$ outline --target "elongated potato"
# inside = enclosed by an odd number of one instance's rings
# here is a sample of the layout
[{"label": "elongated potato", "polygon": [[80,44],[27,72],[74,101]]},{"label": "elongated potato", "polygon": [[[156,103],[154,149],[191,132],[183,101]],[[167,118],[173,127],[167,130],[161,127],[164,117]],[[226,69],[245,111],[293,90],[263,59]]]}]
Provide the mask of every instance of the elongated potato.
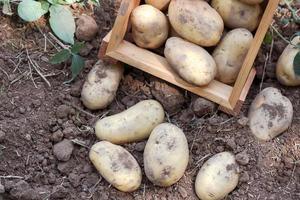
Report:
[{"label": "elongated potato", "polygon": [[282,84],[286,86],[299,86],[300,84],[300,76],[296,74],[295,75],[294,67],[293,63],[296,55],[299,51],[299,49],[294,47],[293,45],[299,45],[300,43],[300,36],[296,36],[292,41],[293,46],[291,44],[287,46],[279,58],[276,68],[276,74],[278,81]]},{"label": "elongated potato", "polygon": [[106,140],[111,142],[115,144],[120,144],[139,141],[148,138],[151,132],[156,126],[164,121],[164,112],[163,108],[160,103],[154,100],[145,100],[140,102],[126,110],[118,114],[114,115],[98,120],[95,127],[96,136],[101,140]]},{"label": "elongated potato", "polygon": [[93,145],[89,153],[89,157],[91,161],[101,175],[103,177],[111,184],[119,190],[125,192],[131,192],[139,188],[141,183],[142,177],[141,169],[134,157],[125,149],[122,147],[111,143],[106,141],[102,141]]},{"label": "elongated potato", "polygon": [[236,28],[245,28],[252,32],[256,29],[260,21],[262,10],[260,6],[261,5],[255,4],[257,5],[250,5],[242,2],[238,0],[212,0],[212,4],[211,2],[212,7],[216,9],[223,19],[226,26],[233,29]]},{"label": "elongated potato", "polygon": [[171,0],[145,0],[146,4],[149,4],[155,7],[160,10],[165,10],[168,6]]},{"label": "elongated potato", "polygon": [[212,57],[206,50],[201,47],[177,37],[172,37],[167,40],[164,53],[166,58],[169,63],[174,69],[182,78],[188,82],[199,86],[203,86],[209,84],[215,77],[217,70],[215,61]]},{"label": "elongated potato", "polygon": [[262,3],[264,0],[240,0],[240,1],[245,3],[248,4],[253,5]]},{"label": "elongated potato", "polygon": [[171,185],[175,183],[183,176],[185,171],[188,164],[189,157],[189,153],[187,140],[183,131],[176,126],[172,124],[168,123],[164,123],[157,126],[152,132],[149,138],[145,147],[144,154],[144,166],[146,175],[150,181],[156,185],[166,187]]},{"label": "elongated potato", "polygon": [[169,30],[169,23],[166,16],[159,10],[153,6],[144,4],[139,6],[134,9],[131,15],[132,31],[132,35],[133,39],[137,45],[143,48],[154,49],[159,48],[166,40],[168,36]]},{"label": "elongated potato", "polygon": [[170,22],[175,31],[182,37],[187,40],[196,44],[207,47],[216,45],[219,41],[222,35],[224,29],[224,25],[223,21],[221,17],[207,2],[198,0],[172,0],[169,6],[168,14]]},{"label": "elongated potato", "polygon": [[217,67],[217,74],[216,78],[222,82],[228,84],[234,83],[238,75],[243,63],[251,44],[253,40],[253,36],[251,32],[243,28],[240,28],[229,31],[221,41],[213,53],[213,57],[216,63]]},{"label": "elongated potato", "polygon": [[224,198],[228,194],[237,186],[239,178],[239,169],[238,165],[235,160],[235,156],[228,152],[223,152],[215,155],[205,162],[198,173],[195,184],[195,188],[197,196],[202,200],[220,200]]},{"label": "elongated potato", "polygon": [[89,73],[85,82],[82,89],[81,95],[81,99],[84,105],[91,110],[102,109],[108,106],[114,99],[121,79],[123,74],[123,64],[116,64],[112,65],[103,63],[102,61],[98,61]]}]

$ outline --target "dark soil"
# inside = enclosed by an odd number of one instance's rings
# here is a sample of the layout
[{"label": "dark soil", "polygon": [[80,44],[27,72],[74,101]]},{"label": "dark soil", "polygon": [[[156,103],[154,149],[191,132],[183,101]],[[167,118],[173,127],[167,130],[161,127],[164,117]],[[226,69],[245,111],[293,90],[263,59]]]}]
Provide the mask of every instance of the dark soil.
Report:
[{"label": "dark soil", "polygon": [[[97,53],[101,39],[109,30],[112,26],[117,6],[112,1],[104,0],[102,6],[96,9],[94,16],[101,30],[96,38],[87,44],[88,48],[85,53],[86,65],[84,70],[73,84],[67,85],[62,83],[70,77],[69,63],[55,66],[48,64],[48,60],[58,46],[48,35],[43,36],[42,32],[46,34],[49,30],[41,21],[41,33],[33,24],[24,24],[17,16],[7,17],[0,14],[0,177],[0,199],[23,199],[54,200],[61,199],[72,200],[91,199],[98,200],[139,199],[156,200],[197,199],[194,190],[194,183],[197,172],[202,165],[208,158],[216,153],[224,151],[230,151],[236,154],[241,170],[241,176],[239,185],[226,199],[244,200],[249,199],[262,200],[269,199],[295,200],[300,199],[300,88],[287,88],[280,85],[274,75],[274,66],[285,45],[279,38],[275,40],[273,53],[266,69],[267,72],[263,81],[261,79],[266,54],[270,52],[270,45],[263,46],[256,61],[259,72],[241,112],[240,116],[232,117],[221,112],[215,112],[208,116],[198,117],[191,110],[191,102],[194,98],[191,94],[169,85],[137,70],[127,66],[116,99],[107,109],[96,112],[92,112],[84,108],[80,101],[80,91],[86,75],[97,60]],[[173,104],[168,109],[168,120],[177,125],[184,130],[188,140],[190,149],[190,160],[187,171],[182,179],[172,187],[164,188],[156,187],[143,176],[143,181],[140,189],[132,193],[122,193],[115,189],[102,178],[89,161],[88,156],[89,149],[77,144],[72,145],[68,141],[64,141],[65,148],[59,146],[53,151],[54,145],[65,139],[69,140],[76,139],[88,147],[92,146],[97,140],[93,131],[93,125],[99,117],[120,112],[141,100],[151,98],[158,98],[164,105]],[[280,136],[269,142],[258,142],[251,133],[245,118],[250,104],[260,89],[261,82],[263,88],[271,86],[279,88],[292,102],[294,107],[294,118],[292,126]],[[125,146],[134,156],[143,168],[143,149],[145,141]],[[38,74],[30,62],[36,62],[41,72],[45,75],[51,86],[51,88]],[[174,93],[177,98],[166,99],[161,97],[165,93],[161,89]],[[297,25],[293,30],[300,30]],[[52,44],[45,38],[51,39]]]}]

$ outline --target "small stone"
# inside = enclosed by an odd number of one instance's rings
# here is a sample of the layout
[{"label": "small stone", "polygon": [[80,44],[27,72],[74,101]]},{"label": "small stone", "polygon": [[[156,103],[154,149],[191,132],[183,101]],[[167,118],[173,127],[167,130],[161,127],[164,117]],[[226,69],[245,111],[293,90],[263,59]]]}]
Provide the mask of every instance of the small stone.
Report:
[{"label": "small stone", "polygon": [[294,163],[293,159],[288,157],[284,157],[284,163],[286,168],[289,169],[293,169],[294,165]]},{"label": "small stone", "polygon": [[236,161],[241,165],[247,165],[249,162],[249,155],[244,151],[236,155]]},{"label": "small stone", "polygon": [[0,130],[0,142],[4,141],[5,137],[6,133],[5,135],[5,132]]},{"label": "small stone", "polygon": [[216,109],[216,104],[206,99],[199,97],[195,99],[192,102],[191,106],[194,113],[199,117],[201,117],[205,115],[213,113]]},{"label": "small stone", "polygon": [[166,111],[171,114],[175,113],[181,110],[182,107],[185,102],[185,99],[183,94],[175,87],[168,84],[161,80],[156,79],[153,81],[153,85],[151,88],[151,92],[152,94],[155,98],[157,100],[161,103]]},{"label": "small stone", "polygon": [[68,116],[70,109],[70,107],[66,105],[60,105],[58,108],[57,106],[56,115],[58,118],[66,118]]},{"label": "small stone", "polygon": [[75,136],[76,133],[72,127],[66,127],[63,131],[63,136],[64,134],[65,138],[70,138],[74,136]]},{"label": "small stone", "polygon": [[226,143],[231,149],[235,150],[236,146],[235,138],[233,137],[229,139],[228,139]]},{"label": "small stone", "polygon": [[98,31],[98,26],[95,20],[91,16],[85,15],[81,15],[76,22],[77,27],[76,30],[76,36],[78,40],[87,41],[91,41],[96,35]]},{"label": "small stone", "polygon": [[146,144],[146,142],[140,142],[136,144],[134,148],[135,150],[139,152],[143,152]]},{"label": "small stone", "polygon": [[238,124],[244,127],[248,124],[249,119],[248,118],[243,116],[242,118],[241,116],[240,120],[239,118],[237,122],[238,122]]},{"label": "small stone", "polygon": [[68,177],[69,180],[73,187],[78,187],[80,184],[81,178],[78,174],[74,173],[70,173]]},{"label": "small stone", "polygon": [[31,141],[31,139],[32,139],[30,134],[26,134],[25,137],[25,138],[27,141]]},{"label": "small stone", "polygon": [[66,174],[70,173],[73,169],[74,167],[74,163],[72,159],[70,159],[70,160],[66,162],[62,162],[58,163],[57,168],[62,174]]},{"label": "small stone", "polygon": [[74,146],[72,142],[70,140],[64,139],[64,140],[54,145],[53,149],[53,153],[56,157],[58,160],[63,161],[68,161],[70,158],[74,148]]},{"label": "small stone", "polygon": [[50,184],[54,184],[56,180],[56,178],[54,174],[53,173],[49,173],[49,176],[48,181]]},{"label": "small stone", "polygon": [[246,171],[242,173],[239,180],[241,183],[247,183],[250,179],[250,175],[249,177],[248,171],[247,173]]},{"label": "small stone", "polygon": [[56,142],[60,142],[63,138],[64,135],[62,131],[61,130],[57,130],[59,131],[54,132],[51,137],[51,141]]},{"label": "small stone", "polygon": [[20,107],[19,110],[20,114],[24,114],[26,111],[24,107]]},{"label": "small stone", "polygon": [[5,193],[5,189],[3,185],[0,183],[0,194],[1,194]]},{"label": "small stone", "polygon": [[188,195],[187,191],[186,190],[184,187],[178,186],[178,191],[182,197],[182,198],[186,198]]}]

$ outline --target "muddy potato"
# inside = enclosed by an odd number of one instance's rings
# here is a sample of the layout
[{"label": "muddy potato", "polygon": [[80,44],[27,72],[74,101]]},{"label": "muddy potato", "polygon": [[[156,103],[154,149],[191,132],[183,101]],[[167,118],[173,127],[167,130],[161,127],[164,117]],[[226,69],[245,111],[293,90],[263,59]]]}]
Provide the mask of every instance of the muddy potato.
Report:
[{"label": "muddy potato", "polygon": [[275,88],[270,87],[266,88],[259,93],[251,104],[248,116],[249,120],[249,124],[251,131],[254,135],[254,136],[260,140],[266,141],[270,140],[274,138],[288,129],[292,122],[293,116],[293,108],[292,104],[288,98],[282,95],[280,91]]},{"label": "muddy potato", "polygon": [[101,175],[107,181],[119,190],[125,192],[131,192],[139,188],[142,178],[141,168],[140,167],[135,159],[127,150],[122,147],[111,143],[106,141],[102,141],[93,145],[89,153],[89,157],[91,161],[95,167]]},{"label": "muddy potato", "polygon": [[131,15],[132,31],[132,35],[133,39],[137,45],[143,48],[154,49],[159,48],[166,40],[168,36],[169,30],[169,24],[166,16],[159,10],[153,6],[144,4],[145,5],[141,5],[134,9]]},{"label": "muddy potato", "polygon": [[223,152],[215,155],[205,162],[198,173],[195,184],[195,188],[197,196],[202,200],[220,200],[224,198],[228,194],[237,186],[239,178],[239,168],[234,155],[228,152]]},{"label": "muddy potato", "polygon": [[172,0],[169,6],[168,13],[169,19],[171,24],[174,29],[180,36],[189,41],[199,45],[207,47],[216,45],[219,41],[222,35],[224,29],[224,25],[223,21],[221,17],[207,2],[198,0]]},{"label": "muddy potato", "polygon": [[105,64],[101,61],[98,61],[89,73],[85,82],[82,89],[81,95],[81,99],[84,105],[91,110],[102,109],[106,107],[114,100],[121,78],[123,74],[123,64],[115,64],[113,65],[109,64]]},{"label": "muddy potato", "polygon": [[245,28],[249,30],[250,31],[254,31],[257,27],[260,21],[262,10],[259,4],[254,5],[250,5],[242,2],[238,0],[212,0],[212,4],[211,2],[212,7],[216,9],[217,11],[222,17],[226,26],[229,28]]},{"label": "muddy potato", "polygon": [[252,33],[246,29],[242,28],[238,28],[230,31],[225,36],[218,45],[212,54],[217,66],[217,74],[216,78],[222,82],[228,84],[234,83],[238,75],[243,63],[251,44],[253,37]]},{"label": "muddy potato", "polygon": [[148,138],[151,132],[156,126],[164,121],[164,112],[163,108],[160,103],[154,100],[145,100],[140,102],[126,110],[120,113],[101,119],[96,122],[95,129],[96,136],[101,140],[106,140],[111,142],[115,144],[120,144],[138,141]]},{"label": "muddy potato", "polygon": [[[290,44],[285,49],[279,58],[276,68],[276,76],[280,83],[286,86],[299,86],[300,84],[300,76],[295,74],[293,65],[294,59],[296,55],[299,51],[299,49],[295,48],[294,47],[294,46]],[[291,43],[295,45],[300,44],[300,36],[296,36],[292,41],[293,42]]]},{"label": "muddy potato", "polygon": [[165,47],[164,53],[166,58],[168,62],[181,77],[188,82],[199,86],[203,86],[209,84],[215,77],[217,69],[216,64],[214,60],[210,54],[203,48],[199,46],[189,42],[177,37],[172,37],[167,40]]},{"label": "muddy potato", "polygon": [[253,5],[262,3],[264,0],[240,0],[240,1],[245,3],[248,4]]},{"label": "muddy potato", "polygon": [[188,164],[189,156],[188,144],[185,135],[181,129],[174,125],[169,123],[164,123],[157,126],[152,132],[149,138],[145,147],[144,154],[144,165],[145,173],[149,180],[156,185],[160,186],[165,187],[169,186],[175,183],[183,176],[185,171]]},{"label": "muddy potato", "polygon": [[146,4],[149,4],[155,7],[160,10],[165,10],[168,6],[171,0],[145,0]]}]

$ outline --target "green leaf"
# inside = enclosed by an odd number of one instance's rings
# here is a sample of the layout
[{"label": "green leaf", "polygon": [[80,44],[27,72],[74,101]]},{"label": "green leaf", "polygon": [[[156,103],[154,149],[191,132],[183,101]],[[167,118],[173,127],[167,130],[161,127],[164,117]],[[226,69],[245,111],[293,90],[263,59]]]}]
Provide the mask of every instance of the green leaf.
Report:
[{"label": "green leaf", "polygon": [[49,18],[50,25],[54,33],[63,41],[70,44],[74,44],[75,23],[75,21],[71,11],[67,8],[61,5],[52,5],[49,10],[50,12],[50,20]]},{"label": "green leaf", "polygon": [[95,6],[100,6],[99,0],[91,0],[92,4],[97,5]]},{"label": "green leaf", "polygon": [[72,46],[71,51],[73,54],[78,54],[80,51],[84,46],[84,42],[74,42],[76,43]]},{"label": "green leaf", "polygon": [[293,62],[294,71],[297,76],[300,76],[300,50],[296,55]]},{"label": "green leaf", "polygon": [[85,65],[84,59],[80,56],[76,54],[73,54],[72,61],[71,70],[72,74],[72,78],[70,80],[63,82],[66,84],[72,82],[79,74],[84,67]]},{"label": "green leaf", "polygon": [[273,37],[271,33],[269,32],[267,32],[264,38],[264,42],[263,40],[264,44],[266,44],[270,45],[272,42],[273,41]]},{"label": "green leaf", "polygon": [[50,59],[50,63],[53,64],[58,64],[66,61],[70,58],[71,54],[70,50],[66,49],[63,49],[63,50],[57,53]]},{"label": "green leaf", "polygon": [[[23,20],[31,22],[34,21],[38,20],[39,18],[48,12],[49,4],[46,2],[43,3],[43,7],[41,2],[39,2],[32,0],[23,0],[18,6],[18,14]],[[45,5],[48,4],[48,6]]]}]

